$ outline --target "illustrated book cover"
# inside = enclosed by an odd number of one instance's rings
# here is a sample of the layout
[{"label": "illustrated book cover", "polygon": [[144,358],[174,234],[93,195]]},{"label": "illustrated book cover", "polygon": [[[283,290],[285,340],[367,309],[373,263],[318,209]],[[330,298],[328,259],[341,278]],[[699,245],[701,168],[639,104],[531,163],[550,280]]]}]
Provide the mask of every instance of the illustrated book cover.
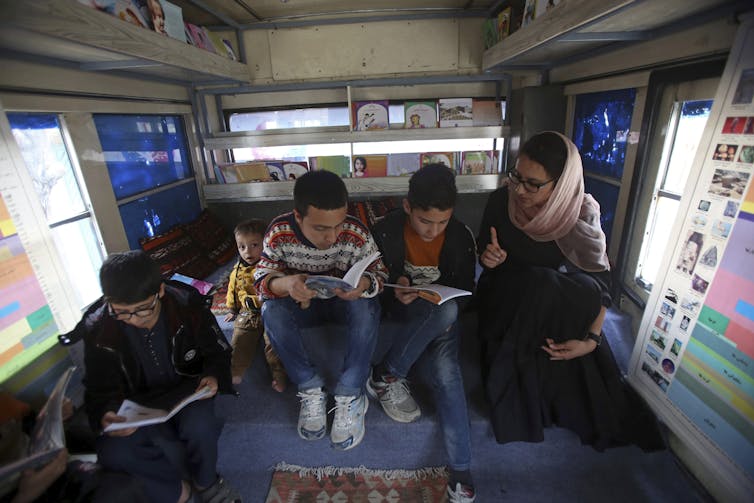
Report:
[{"label": "illustrated book cover", "polygon": [[316,157],[309,157],[309,164],[311,170],[324,170],[333,172],[342,178],[346,178],[350,177],[350,161],[348,156],[318,156]]},{"label": "illustrated book cover", "polygon": [[352,104],[353,108],[353,129],[357,131],[380,130],[388,129],[389,125],[389,103],[386,99],[379,101],[369,101],[355,102]]},{"label": "illustrated book cover", "polygon": [[473,119],[472,98],[445,98],[439,100],[439,105],[440,127],[448,127],[473,126]]},{"label": "illustrated book cover", "polygon": [[352,165],[353,169],[352,174],[353,177],[383,177],[387,176],[387,155],[362,155],[358,156],[354,156],[352,160]]},{"label": "illustrated book cover", "polygon": [[496,126],[502,124],[502,113],[501,102],[494,100],[482,100],[474,99],[472,102],[472,108],[473,126]]},{"label": "illustrated book cover", "polygon": [[429,153],[424,153],[420,154],[420,166],[425,166],[429,164],[437,164],[435,163],[443,164],[452,169],[455,170],[455,152],[431,152]]},{"label": "illustrated book cover", "polygon": [[309,289],[316,290],[321,297],[331,297],[335,295],[334,290],[339,289],[346,291],[354,290],[357,286],[362,276],[370,264],[379,258],[380,252],[375,250],[375,252],[354,263],[342,278],[322,275],[310,275],[305,282]]},{"label": "illustrated book cover", "polygon": [[413,173],[418,170],[421,165],[420,154],[416,153],[400,153],[396,154],[388,154],[387,171],[387,176],[409,176]]},{"label": "illustrated book cover", "polygon": [[294,180],[305,173],[309,170],[308,162],[304,161],[283,161],[283,170],[286,180]]},{"label": "illustrated book cover", "polygon": [[487,174],[494,172],[493,166],[497,163],[494,162],[497,158],[492,151],[471,151],[467,152],[463,152],[462,157],[460,174],[466,175],[469,174]]},{"label": "illustrated book cover", "polygon": [[408,129],[423,128],[437,128],[437,105],[435,101],[429,101],[413,102],[409,101],[404,103],[405,119],[404,124],[404,128]]}]

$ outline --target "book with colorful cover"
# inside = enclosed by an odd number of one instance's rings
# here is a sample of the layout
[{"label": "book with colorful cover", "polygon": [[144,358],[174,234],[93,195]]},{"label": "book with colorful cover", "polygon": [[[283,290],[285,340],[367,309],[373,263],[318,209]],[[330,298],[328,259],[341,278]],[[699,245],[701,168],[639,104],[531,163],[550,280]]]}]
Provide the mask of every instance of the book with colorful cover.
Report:
[{"label": "book with colorful cover", "polygon": [[488,18],[484,20],[482,27],[482,37],[484,45],[485,50],[495,45],[499,41],[497,30],[497,18]]},{"label": "book with colorful cover", "polygon": [[304,161],[283,161],[283,171],[285,175],[286,180],[294,180],[309,171],[309,167],[308,162]]},{"label": "book with colorful cover", "polygon": [[439,107],[440,127],[448,127],[473,126],[472,98],[445,98],[439,100]]},{"label": "book with colorful cover", "polygon": [[235,60],[235,54],[231,48],[230,53],[228,50],[228,45],[226,45],[226,41],[220,33],[206,30],[207,35],[215,50],[215,53],[221,56],[226,57],[231,60]]},{"label": "book with colorful cover", "polygon": [[472,99],[472,108],[473,126],[496,126],[502,124],[502,115],[500,102],[495,100],[484,100]]},{"label": "book with colorful cover", "polygon": [[247,162],[223,164],[219,166],[224,177],[227,183],[239,183],[253,181],[271,181],[272,179],[266,164],[264,161],[251,161]]},{"label": "book with colorful cover", "polygon": [[498,41],[502,40],[508,36],[510,32],[511,16],[512,9],[509,5],[499,13],[497,17],[496,30],[497,39]]},{"label": "book with colorful cover", "polygon": [[464,175],[471,174],[488,174],[493,172],[494,159],[496,159],[496,157],[492,151],[471,151],[467,152],[463,152],[462,155],[460,174]]},{"label": "book with colorful cover", "polygon": [[405,118],[404,123],[404,128],[408,129],[421,128],[437,128],[437,105],[435,101],[427,101],[415,102],[409,101],[404,103]]},{"label": "book with colorful cover", "polygon": [[399,154],[389,154],[387,164],[387,176],[409,176],[418,170],[421,165],[420,154],[416,153],[401,153]]},{"label": "book with colorful cover", "polygon": [[359,156],[354,156],[352,160],[353,171],[352,174],[353,177],[383,177],[387,176],[387,155],[361,155]]},{"label": "book with colorful cover", "polygon": [[153,30],[158,33],[169,36],[181,41],[186,42],[182,12],[182,8],[165,0],[147,0],[147,3]]},{"label": "book with colorful cover", "polygon": [[211,283],[184,275],[182,274],[176,273],[171,276],[170,279],[184,283],[193,287],[203,295],[207,295],[215,289],[215,285]]},{"label": "book with colorful cover", "polygon": [[286,181],[286,176],[283,169],[283,161],[271,160],[269,161],[264,161],[267,167],[268,172],[272,181]]},{"label": "book with colorful cover", "polygon": [[143,28],[152,29],[151,17],[147,4],[147,0],[79,0],[79,2],[114,16],[122,20]]},{"label": "book with colorful cover", "polygon": [[214,46],[209,38],[208,32],[202,27],[189,23],[183,23],[188,34],[188,42],[195,46],[206,50],[215,54]]},{"label": "book with colorful cover", "polygon": [[342,178],[346,178],[350,177],[350,161],[348,156],[318,156],[318,157],[309,157],[309,165],[311,170],[323,170],[333,172]]},{"label": "book with colorful cover", "polygon": [[353,119],[353,129],[357,131],[378,130],[388,129],[389,125],[389,102],[386,100],[378,101],[362,101],[352,103],[353,111],[352,117]]},{"label": "book with colorful cover", "polygon": [[537,0],[526,0],[523,12],[523,16],[522,20],[521,27],[524,27],[531,23],[536,17],[536,6]]},{"label": "book with colorful cover", "polygon": [[430,153],[424,153],[420,154],[420,164],[422,167],[431,164],[443,164],[455,171],[455,152],[432,152]]}]

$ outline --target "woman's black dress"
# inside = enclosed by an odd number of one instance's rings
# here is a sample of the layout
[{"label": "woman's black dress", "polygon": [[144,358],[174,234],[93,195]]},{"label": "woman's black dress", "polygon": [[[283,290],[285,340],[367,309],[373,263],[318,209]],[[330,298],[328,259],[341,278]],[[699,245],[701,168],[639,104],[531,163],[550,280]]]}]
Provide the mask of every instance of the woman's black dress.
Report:
[{"label": "woman's black dress", "polygon": [[512,224],[509,217],[507,188],[503,187],[492,193],[487,204],[480,229],[479,250],[483,250],[490,241],[490,227],[495,226],[499,244],[508,254],[506,261],[497,268],[484,270],[478,283],[479,333],[482,344],[482,362],[487,398],[491,407],[491,420],[498,443],[517,441],[539,442],[543,440],[543,429],[554,424],[572,430],[586,443],[599,450],[612,446],[636,443],[646,449],[663,448],[663,443],[653,416],[623,380],[606,339],[591,353],[569,361],[553,361],[541,347],[548,337],[560,342],[572,339],[583,339],[602,306],[609,306],[609,272],[587,273],[566,262],[555,242],[536,242]]}]

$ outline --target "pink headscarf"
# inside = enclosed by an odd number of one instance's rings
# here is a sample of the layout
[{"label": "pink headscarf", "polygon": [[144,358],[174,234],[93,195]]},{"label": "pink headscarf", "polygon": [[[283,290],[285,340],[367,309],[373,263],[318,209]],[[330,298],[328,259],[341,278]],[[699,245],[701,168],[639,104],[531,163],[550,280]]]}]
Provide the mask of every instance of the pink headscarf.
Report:
[{"label": "pink headscarf", "polygon": [[606,240],[600,224],[600,206],[590,194],[584,194],[583,169],[581,159],[577,148],[569,139],[560,133],[553,132],[562,138],[567,148],[567,157],[564,169],[546,203],[533,217],[529,217],[516,203],[515,186],[509,183],[510,194],[508,208],[510,218],[513,224],[534,240],[539,242],[554,241],[568,260],[580,269],[590,272],[598,272],[610,269],[606,251]]}]

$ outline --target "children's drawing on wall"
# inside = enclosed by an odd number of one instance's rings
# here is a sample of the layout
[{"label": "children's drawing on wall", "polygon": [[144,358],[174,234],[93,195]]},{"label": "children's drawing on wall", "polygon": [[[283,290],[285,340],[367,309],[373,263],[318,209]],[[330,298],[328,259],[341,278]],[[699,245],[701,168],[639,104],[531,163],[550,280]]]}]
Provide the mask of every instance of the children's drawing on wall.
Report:
[{"label": "children's drawing on wall", "polygon": [[698,229],[703,229],[706,225],[708,220],[706,215],[702,214],[697,214],[692,217],[692,218],[691,222],[693,227],[697,228]]},{"label": "children's drawing on wall", "polygon": [[721,220],[715,220],[712,226],[711,231],[711,235],[722,239],[726,239],[729,235],[732,227],[732,223]]},{"label": "children's drawing on wall", "polygon": [[716,146],[712,159],[718,161],[732,162],[735,158],[736,153],[739,145],[733,145],[722,143]]},{"label": "children's drawing on wall", "polygon": [[683,246],[676,265],[676,271],[690,276],[693,272],[700,254],[704,241],[704,236],[700,233],[692,230],[688,232],[687,237]]},{"label": "children's drawing on wall", "polygon": [[666,392],[669,385],[669,381],[664,378],[658,371],[654,369],[646,362],[642,362],[642,369],[658,386],[663,392]]},{"label": "children's drawing on wall", "polygon": [[676,356],[678,356],[680,352],[682,346],[682,342],[678,339],[674,339],[673,344],[672,344],[670,349],[670,353]]},{"label": "children's drawing on wall", "polygon": [[662,362],[662,368],[665,373],[669,375],[673,374],[675,370],[675,365],[673,361],[668,358],[664,358]]},{"label": "children's drawing on wall", "polygon": [[752,164],[754,163],[754,146],[742,146],[737,162],[741,163]]},{"label": "children's drawing on wall", "polygon": [[699,260],[699,264],[703,265],[707,267],[713,268],[717,266],[718,259],[717,246],[713,245],[704,252]]},{"label": "children's drawing on wall", "polygon": [[724,123],[722,130],[722,134],[742,134],[743,132],[746,121],[746,117],[727,117]]},{"label": "children's drawing on wall", "polygon": [[665,294],[664,298],[674,304],[678,304],[678,295],[672,288],[668,288]]},{"label": "children's drawing on wall", "polygon": [[709,210],[711,203],[709,200],[700,200],[698,205],[698,209],[701,211],[707,212]]},{"label": "children's drawing on wall", "polygon": [[[664,332],[668,331],[670,327],[670,320],[666,318],[663,316],[658,316],[655,322],[655,326]],[[664,349],[664,338],[663,340],[663,344],[662,349]]]},{"label": "children's drawing on wall", "polygon": [[652,330],[650,337],[650,342],[651,342],[660,349],[664,351],[666,347],[666,340],[665,336],[656,330]]},{"label": "children's drawing on wall", "polygon": [[708,192],[711,194],[724,197],[730,197],[736,199],[741,199],[749,178],[749,173],[739,172],[733,170],[719,169],[715,169],[711,183]]},{"label": "children's drawing on wall", "polygon": [[697,274],[694,274],[692,280],[691,288],[701,294],[705,294],[709,285],[709,281],[703,278]]},{"label": "children's drawing on wall", "polygon": [[681,308],[689,312],[689,313],[694,314],[700,305],[700,301],[692,297],[684,297],[681,302]]},{"label": "children's drawing on wall", "polygon": [[661,355],[652,345],[647,345],[646,348],[646,353],[655,363],[659,364]]},{"label": "children's drawing on wall", "polygon": [[675,308],[671,306],[668,302],[663,302],[660,313],[664,315],[671,319],[674,317],[676,310]]},{"label": "children's drawing on wall", "polygon": [[690,322],[690,317],[684,315],[681,321],[680,326],[680,330],[686,332],[688,329]]},{"label": "children's drawing on wall", "polygon": [[743,130],[743,134],[746,135],[754,135],[754,117],[748,117],[745,125]]},{"label": "children's drawing on wall", "polygon": [[739,207],[739,203],[732,201],[727,201],[725,209],[723,214],[725,217],[729,217],[734,218],[736,215]]}]

